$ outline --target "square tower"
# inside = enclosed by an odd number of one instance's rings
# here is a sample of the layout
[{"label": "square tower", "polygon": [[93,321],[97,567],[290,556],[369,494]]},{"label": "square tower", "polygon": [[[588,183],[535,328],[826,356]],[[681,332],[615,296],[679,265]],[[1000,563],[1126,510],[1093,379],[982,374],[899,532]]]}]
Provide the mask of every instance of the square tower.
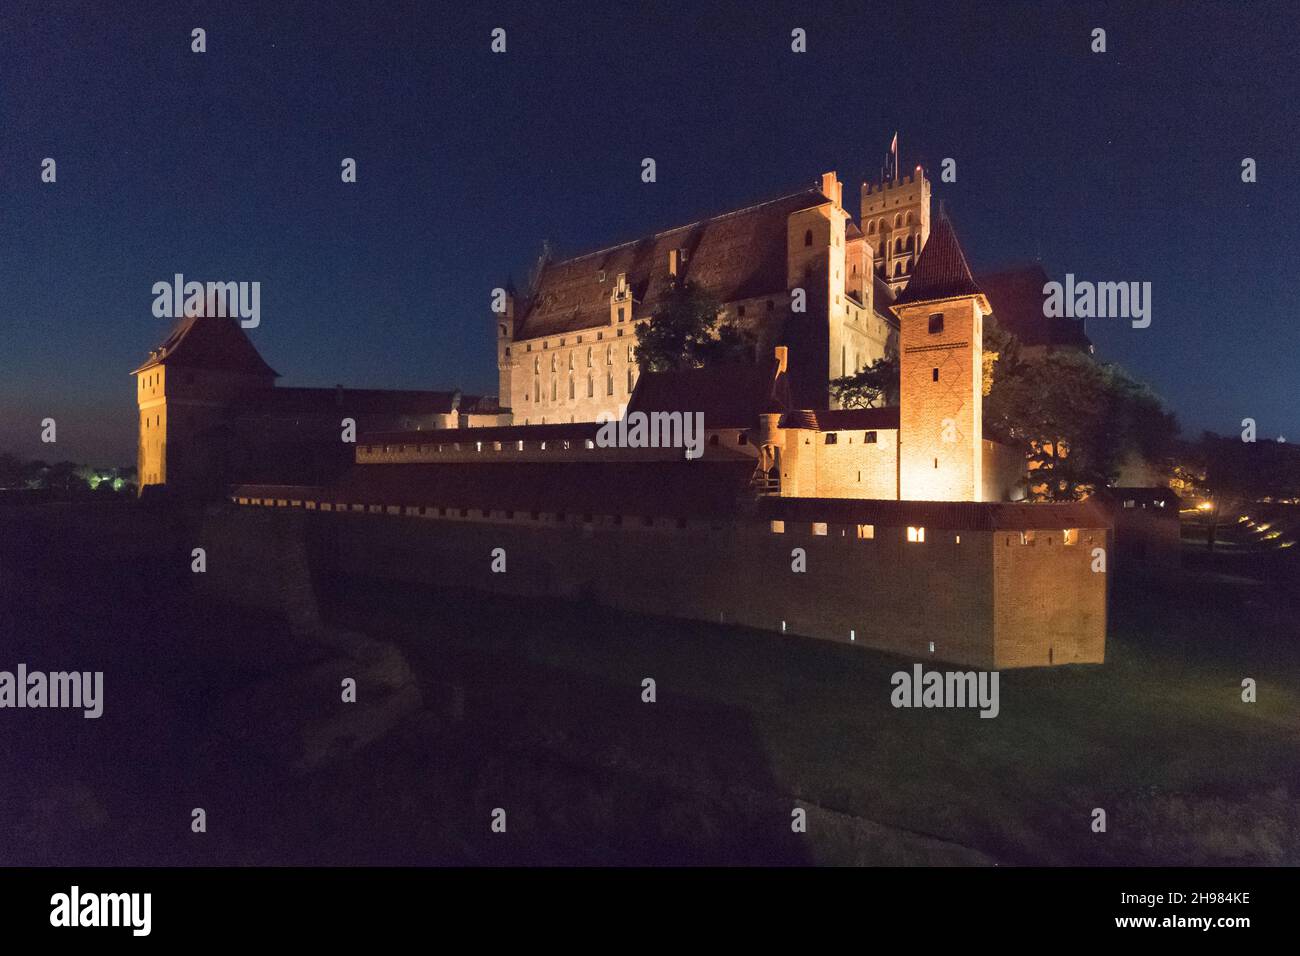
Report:
[{"label": "square tower", "polygon": [[899,438],[899,497],[906,500],[983,501],[982,364],[982,337],[984,317],[992,312],[986,298],[975,283],[950,223],[941,217],[923,251],[910,282],[891,308],[899,319],[900,409]]}]

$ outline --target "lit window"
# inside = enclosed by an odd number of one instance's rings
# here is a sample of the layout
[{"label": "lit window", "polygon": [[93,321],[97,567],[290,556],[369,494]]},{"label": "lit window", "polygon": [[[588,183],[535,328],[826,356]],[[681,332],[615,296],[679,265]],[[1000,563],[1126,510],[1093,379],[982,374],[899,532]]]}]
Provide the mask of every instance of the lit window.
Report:
[{"label": "lit window", "polygon": [[1023,545],[1031,545],[1036,543],[1036,532],[1031,530],[1020,532],[1020,543]]},{"label": "lit window", "polygon": [[907,541],[911,543],[923,543],[925,539],[925,528],[909,526],[907,529]]},{"label": "lit window", "polygon": [[1062,543],[1067,546],[1077,544],[1078,540],[1078,529],[1064,529],[1062,533]]},{"label": "lit window", "polygon": [[828,530],[826,522],[814,522],[812,525],[812,535],[824,536],[827,535]]},{"label": "lit window", "polygon": [[784,522],[783,520],[771,520],[771,533],[778,534],[784,533],[785,529]]},{"label": "lit window", "polygon": [[857,524],[857,539],[874,539],[874,526],[870,524]]}]

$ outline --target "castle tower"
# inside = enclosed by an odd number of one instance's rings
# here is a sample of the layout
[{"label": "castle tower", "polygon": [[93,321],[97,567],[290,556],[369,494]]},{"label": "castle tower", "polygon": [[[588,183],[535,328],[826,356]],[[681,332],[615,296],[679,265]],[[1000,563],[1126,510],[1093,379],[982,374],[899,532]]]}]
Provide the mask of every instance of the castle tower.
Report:
[{"label": "castle tower", "polygon": [[512,394],[513,376],[512,372],[514,360],[511,355],[511,344],[514,339],[516,298],[512,289],[506,288],[505,312],[496,315],[499,382],[498,394],[502,403],[510,403]]},{"label": "castle tower", "polygon": [[905,286],[914,273],[919,256],[930,236],[931,224],[930,210],[931,186],[920,164],[907,176],[897,169],[897,155],[895,151],[891,166],[878,180],[863,183],[861,197],[861,230],[874,251],[874,266],[877,274],[897,293]]},{"label": "castle tower", "polygon": [[983,501],[982,346],[983,318],[992,311],[987,300],[974,281],[963,252],[947,218],[940,218],[918,261],[910,282],[891,308],[899,320],[900,404],[899,442],[900,498],[907,500]]},{"label": "castle tower", "polygon": [[148,485],[194,485],[221,478],[213,472],[213,456],[202,442],[219,427],[230,404],[256,391],[273,387],[278,374],[265,363],[234,318],[199,316],[181,318],[167,338],[134,372],[139,414],[138,479],[141,492]]}]

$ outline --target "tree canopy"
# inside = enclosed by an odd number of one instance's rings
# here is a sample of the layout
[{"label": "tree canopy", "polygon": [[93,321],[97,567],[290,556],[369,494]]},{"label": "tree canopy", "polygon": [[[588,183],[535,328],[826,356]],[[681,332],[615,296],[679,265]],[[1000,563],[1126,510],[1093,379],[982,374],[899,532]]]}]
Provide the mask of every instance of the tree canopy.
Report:
[{"label": "tree canopy", "polygon": [[689,281],[675,282],[650,319],[637,327],[635,357],[641,371],[670,371],[736,362],[751,358],[754,342],[752,334],[737,324],[721,321],[721,303]]}]

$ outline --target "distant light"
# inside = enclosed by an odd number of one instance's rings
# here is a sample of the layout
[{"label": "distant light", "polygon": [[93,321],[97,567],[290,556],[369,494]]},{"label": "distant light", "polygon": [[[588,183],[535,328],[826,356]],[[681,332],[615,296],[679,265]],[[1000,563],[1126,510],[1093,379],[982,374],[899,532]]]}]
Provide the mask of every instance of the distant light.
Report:
[{"label": "distant light", "polygon": [[1205,501],[1200,503],[1197,507],[1201,510],[1206,511],[1211,510],[1213,506],[1211,502]]}]

